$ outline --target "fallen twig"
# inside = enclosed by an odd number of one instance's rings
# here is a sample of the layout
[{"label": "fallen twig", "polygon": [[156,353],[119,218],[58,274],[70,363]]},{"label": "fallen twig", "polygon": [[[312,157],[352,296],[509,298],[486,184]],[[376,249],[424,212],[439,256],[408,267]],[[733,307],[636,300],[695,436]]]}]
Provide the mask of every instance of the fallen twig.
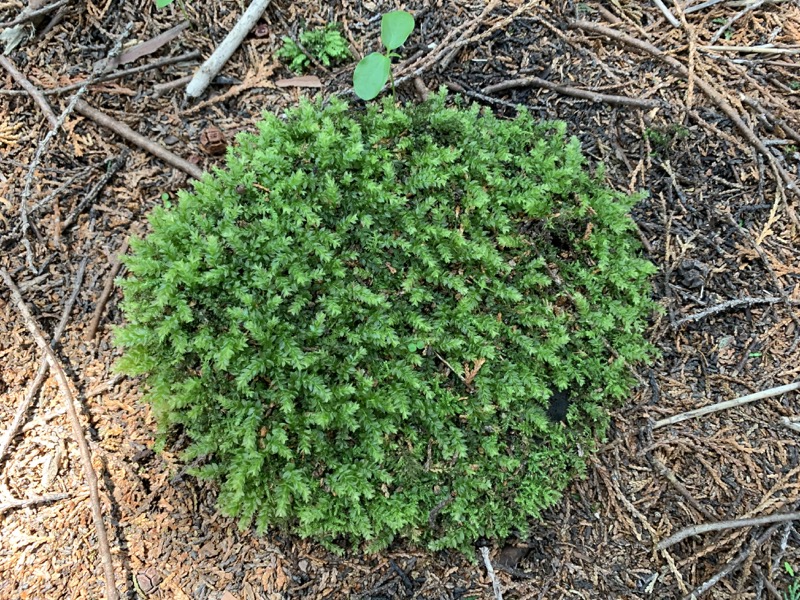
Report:
[{"label": "fallen twig", "polygon": [[623,96],[605,94],[558,84],[534,76],[509,80],[483,88],[482,93],[489,94],[513,88],[529,86],[541,87],[567,96],[585,99],[595,102],[601,102],[614,105],[622,105],[649,109],[662,106],[662,103],[656,100],[634,98]]},{"label": "fallen twig", "polygon": [[37,18],[46,14],[68,3],[71,0],[59,0],[53,3],[34,10],[30,10],[26,7],[15,19],[5,22],[0,22],[0,29],[9,28]]},{"label": "fallen twig", "polygon": [[434,352],[437,357],[442,362],[446,365],[451,372],[455,375],[469,388],[469,385],[463,375],[460,374],[457,370],[453,368],[451,364],[437,352]]},{"label": "fallen twig", "polygon": [[182,87],[184,85],[189,83],[192,79],[192,75],[188,75],[177,79],[153,85],[154,97],[158,98],[168,91],[178,87]]},{"label": "fallen twig", "polygon": [[683,600],[695,600],[712,587],[724,577],[736,570],[748,557],[754,551],[770,538],[779,528],[781,524],[780,522],[771,526],[760,536],[756,539],[735,558],[731,560],[717,573],[685,596]]},{"label": "fallen twig", "polygon": [[[121,78],[130,75],[144,72],[165,66],[198,58],[201,54],[199,50],[194,50],[177,56],[165,57],[136,67],[112,72],[98,78],[91,80],[91,84],[97,84]],[[43,92],[48,95],[65,93],[74,90],[87,83],[90,80],[85,80]]]},{"label": "fallen twig", "polygon": [[800,432],[800,423],[796,422],[796,419],[792,419],[787,417],[782,417],[780,421],[782,425],[796,432]]},{"label": "fallen twig", "polygon": [[726,0],[709,0],[700,4],[685,8],[683,9],[684,14],[689,14],[700,11],[725,1]]},{"label": "fallen twig", "polygon": [[775,600],[784,600],[784,597],[781,593],[769,579],[765,573],[761,569],[756,563],[752,565],[753,570],[756,574],[762,581],[764,585],[770,593]]},{"label": "fallen twig", "polygon": [[[783,285],[775,272],[771,262],[762,248],[760,242],[769,230],[769,222],[765,225],[764,230],[757,240],[753,238],[749,231],[738,223],[730,213],[726,213],[726,217],[731,226],[741,234],[755,250],[773,282],[779,293],[784,305],[789,309],[789,315],[796,327],[800,330],[800,318],[792,308],[792,301],[788,296]],[[784,196],[783,199],[791,218],[793,216],[796,223],[796,216],[787,203]],[[778,197],[777,199],[770,214],[774,214],[777,210]],[[800,229],[800,223],[797,223],[798,229]]]},{"label": "fallen twig", "polygon": [[253,0],[240,19],[213,53],[198,70],[186,88],[186,96],[190,98],[198,98],[205,90],[211,81],[220,71],[265,11],[271,0]]},{"label": "fallen twig", "polygon": [[800,54],[800,48],[785,48],[777,47],[767,44],[768,45],[748,46],[736,46],[702,45],[697,48],[707,51],[724,52],[756,53],[759,54],[785,54],[789,55]]},{"label": "fallen twig", "polygon": [[129,148],[124,148],[122,152],[110,163],[100,179],[78,204],[68,215],[61,225],[61,231],[63,232],[76,222],[78,217],[88,205],[94,201],[102,190],[113,177],[116,173],[126,162],[129,152]]},{"label": "fallen twig", "polygon": [[[671,67],[685,77],[690,78],[735,125],[750,144],[767,159],[778,177],[786,183],[787,189],[800,196],[800,191],[794,178],[780,165],[776,161],[774,156],[763,142],[743,120],[739,114],[715,88],[690,70],[678,60],[648,42],[640,40],[623,32],[618,31],[597,23],[585,21],[572,21],[569,27],[600,34],[612,39],[629,45],[655,57]],[[789,213],[796,225],[800,226],[794,213],[791,209]]]},{"label": "fallen twig", "polygon": [[656,471],[661,475],[666,478],[671,485],[686,499],[693,508],[708,518],[714,518],[712,513],[701,505],[681,482],[677,478],[673,472],[659,459],[652,453],[652,452],[648,452],[647,457]]},{"label": "fallen twig", "polygon": [[58,125],[58,120],[44,96],[22,73],[18,71],[13,63],[8,57],[0,55],[0,66],[3,66],[11,75],[24,89],[38,105],[50,123],[51,129],[55,129]]},{"label": "fallen twig", "polygon": [[735,22],[746,14],[758,8],[765,3],[766,0],[756,0],[755,2],[747,3],[743,9],[728,19],[712,37],[709,44],[715,44],[719,39]]},{"label": "fallen twig", "polygon": [[769,111],[758,101],[742,94],[740,94],[740,99],[746,104],[756,109],[763,118],[769,121],[766,123],[771,127],[776,127],[789,138],[800,144],[800,134],[786,123],[784,119],[777,117]]},{"label": "fallen twig", "polygon": [[[49,370],[49,361],[45,357],[41,362],[35,378],[18,406],[13,419],[0,442],[0,461],[1,463],[24,418],[39,390],[47,378]],[[79,266],[75,279],[72,292],[64,307],[61,318],[53,333],[50,344],[54,349],[66,327],[69,316],[76,301],[82,283],[89,257],[85,256]]]},{"label": "fallen twig", "polygon": [[663,550],[689,537],[706,533],[716,531],[738,528],[758,526],[776,523],[783,523],[800,519],[800,512],[793,512],[781,514],[769,515],[761,517],[731,520],[704,524],[687,527],[674,534],[658,543],[656,547],[657,550]]},{"label": "fallen twig", "polygon": [[662,0],[653,0],[653,2],[656,6],[664,15],[673,27],[678,28],[680,27],[680,22],[663,2]]},{"label": "fallen twig", "polygon": [[[67,118],[81,101],[80,97],[85,91],[91,80],[90,79],[76,91],[67,106],[58,118],[53,128],[49,131],[39,144],[26,174],[24,187],[21,195],[20,208],[20,215],[22,222],[22,243],[26,251],[26,258],[27,266],[33,272],[37,272],[33,260],[33,250],[27,236],[30,225],[28,217],[27,203],[30,197],[34,174],[46,149],[53,138],[60,129]],[[109,53],[110,57],[116,56],[121,50],[123,42],[134,25],[130,22],[117,40]],[[104,73],[100,71],[95,73],[95,76],[100,76]]]},{"label": "fallen twig", "polygon": [[89,342],[94,340],[103,311],[114,287],[114,281],[122,265],[121,257],[127,252],[130,239],[128,236],[122,244],[119,250],[114,254],[109,272],[102,292],[97,302],[94,313],[91,320],[84,337],[85,341]]},{"label": "fallen twig", "polygon": [[657,429],[665,426],[670,425],[686,420],[753,402],[759,400],[776,396],[796,390],[800,388],[800,381],[790,384],[776,387],[751,394],[735,399],[722,402],[682,413],[657,421],[653,425],[653,429]]},{"label": "fallen twig", "polygon": [[97,385],[86,392],[86,397],[87,399],[104,393],[112,389],[125,378],[124,374],[119,373],[114,375],[111,379]]},{"label": "fallen twig", "polygon": [[161,159],[195,179],[200,179],[203,173],[202,169],[173,153],[164,147],[139,134],[125,124],[92,107],[82,100],[76,104],[75,110],[81,114],[93,120],[97,123],[113,131],[125,139]]},{"label": "fallen twig", "polygon": [[[730,300],[713,306],[703,311],[681,318],[674,323],[675,328],[685,323],[698,320],[721,312],[742,306],[751,306],[763,304],[775,304],[785,302],[784,298],[778,297],[768,297],[764,298],[745,298]],[[789,299],[788,302],[793,305],[800,305],[800,300],[793,300]]]},{"label": "fallen twig", "polygon": [[489,549],[484,546],[480,546],[480,552],[487,570],[488,575],[491,581],[494,595],[496,600],[502,600],[503,598],[502,592],[499,581],[498,581],[489,556]]},{"label": "fallen twig", "polygon": [[93,467],[91,453],[79,419],[69,381],[57,357],[44,337],[40,328],[21,295],[18,288],[7,271],[0,267],[0,275],[9,289],[19,312],[37,344],[44,353],[59,383],[70,419],[74,436],[79,448],[85,478],[89,488],[93,519],[98,539],[98,544],[104,568],[107,600],[118,600],[119,596],[116,586],[112,559],[107,534],[103,520],[97,477]]},{"label": "fallen twig", "polygon": [[69,493],[55,493],[48,495],[25,499],[7,501],[0,504],[0,515],[4,514],[6,511],[17,508],[22,508],[59,501],[70,497],[73,495]]}]

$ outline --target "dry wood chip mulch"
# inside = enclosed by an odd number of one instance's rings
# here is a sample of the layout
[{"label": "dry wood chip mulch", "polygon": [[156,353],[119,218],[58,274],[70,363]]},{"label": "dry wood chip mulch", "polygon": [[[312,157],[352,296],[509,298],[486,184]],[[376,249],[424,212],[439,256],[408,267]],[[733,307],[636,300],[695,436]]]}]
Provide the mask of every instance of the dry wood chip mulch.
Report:
[{"label": "dry wood chip mulch", "polygon": [[[273,56],[282,36],[337,20],[358,56],[377,48],[379,14],[400,7],[416,12],[418,26],[397,66],[401,97],[411,100],[443,85],[509,116],[522,103],[541,119],[565,119],[594,165],[604,162],[607,182],[621,191],[646,192],[634,215],[649,256],[659,268],[654,290],[665,310],[649,331],[662,359],[637,373],[641,384],[629,402],[615,413],[608,437],[558,505],[523,539],[498,542],[490,554],[505,598],[718,598],[777,598],[787,587],[784,560],[800,568],[797,522],[766,523],[701,533],[659,550],[655,545],[688,526],[795,512],[800,508],[800,470],[797,390],[657,428],[652,423],[689,410],[800,380],[800,199],[796,183],[800,166],[800,6],[790,1],[667,2],[668,15],[651,2],[469,2],[458,0],[295,2],[275,0],[199,102],[184,102],[184,83],[236,23],[244,7],[239,1],[191,2],[157,11],[150,0],[62,3],[29,25],[24,40],[0,64],[0,267],[12,276],[48,340],[74,297],[56,353],[77,395],[81,424],[92,454],[117,587],[124,598],[135,598],[134,579],[150,597],[183,599],[330,598],[492,598],[492,583],[482,564],[453,553],[427,553],[400,543],[378,556],[333,555],[313,543],[276,532],[259,538],[214,511],[214,488],[189,478],[177,455],[152,453],[154,423],[136,381],[115,377],[111,327],[121,321],[111,267],[129,235],[145,230],[148,211],[187,183],[187,175],[73,110],[45,148],[42,140],[75,96],[204,170],[223,163],[208,139],[252,129],[262,111],[279,112],[318,90],[275,85],[292,74]],[[51,373],[22,415],[21,427],[0,459],[0,599],[102,598],[104,575],[86,479],[59,385]],[[5,286],[0,294],[0,430],[6,432],[37,375],[43,356]],[[175,27],[186,15],[194,24],[131,62],[102,70],[115,44],[123,52]],[[352,64],[331,70],[311,69],[322,82],[322,93],[348,95]],[[0,2],[0,29],[22,12],[23,1]],[[37,103],[10,68],[44,94]]]}]

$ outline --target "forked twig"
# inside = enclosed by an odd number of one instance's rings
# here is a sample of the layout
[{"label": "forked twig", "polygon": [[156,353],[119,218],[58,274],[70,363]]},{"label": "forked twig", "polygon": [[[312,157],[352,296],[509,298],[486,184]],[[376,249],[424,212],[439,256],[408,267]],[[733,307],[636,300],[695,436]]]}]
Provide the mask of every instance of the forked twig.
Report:
[{"label": "forked twig", "polygon": [[50,123],[51,129],[55,129],[58,125],[58,120],[44,96],[16,67],[8,57],[0,55],[0,66],[4,67],[11,75],[23,88],[39,106],[43,113]]},{"label": "forked twig", "polygon": [[0,268],[0,275],[11,292],[12,298],[26,325],[38,345],[45,355],[59,383],[70,420],[74,436],[79,448],[85,478],[89,488],[92,513],[104,569],[106,594],[106,600],[118,600],[119,596],[115,581],[113,563],[107,534],[103,520],[97,477],[93,467],[91,454],[75,405],[75,400],[70,387],[70,383],[56,355],[44,337],[40,327],[27,306],[18,288],[9,274],[5,269]]},{"label": "forked twig", "polygon": [[[16,435],[24,418],[39,390],[47,378],[49,369],[48,358],[44,358],[40,365],[35,378],[18,406],[13,419],[0,442],[0,461],[1,463],[12,441]],[[75,303],[82,283],[89,257],[85,256],[79,266],[72,292],[64,307],[61,318],[52,336],[50,344],[53,349],[64,332],[70,314]]]},{"label": "forked twig", "polygon": [[106,185],[113,177],[116,173],[125,163],[130,152],[128,148],[124,148],[120,155],[113,159],[108,166],[98,182],[93,187],[78,203],[65,219],[61,225],[61,231],[63,232],[75,223],[78,217],[88,205],[94,201]]},{"label": "forked twig", "polygon": [[[756,550],[774,534],[780,528],[781,522],[774,524],[765,531],[762,535],[757,538],[735,558],[727,563],[720,571],[686,595],[683,600],[695,600],[715,585],[724,577],[736,570],[748,557],[752,552]],[[798,503],[794,504],[793,509],[797,509]]]},{"label": "forked twig", "polygon": [[15,19],[5,22],[0,22],[0,29],[10,28],[38,17],[46,14],[68,3],[71,0],[59,0],[53,3],[33,10],[24,9]]}]

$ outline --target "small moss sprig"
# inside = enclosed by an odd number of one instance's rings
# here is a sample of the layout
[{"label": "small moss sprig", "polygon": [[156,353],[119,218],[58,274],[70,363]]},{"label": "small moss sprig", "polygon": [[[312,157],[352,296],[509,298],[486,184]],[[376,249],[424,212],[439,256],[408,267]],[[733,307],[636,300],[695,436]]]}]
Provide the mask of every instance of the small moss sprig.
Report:
[{"label": "small moss sprig", "polygon": [[395,50],[404,44],[414,29],[415,23],[413,15],[405,11],[393,11],[383,15],[381,21],[381,41],[386,50],[386,54],[374,52],[362,58],[356,67],[353,78],[354,90],[357,96],[364,100],[370,100],[375,98],[390,80],[393,94],[394,92],[394,83],[391,68],[391,59],[399,56]]},{"label": "small moss sprig", "polygon": [[[303,31],[298,37],[299,41],[308,53],[327,68],[352,58],[347,41],[343,36],[337,23],[332,23],[323,28]],[[304,73],[311,63],[309,58],[298,45],[289,36],[283,36],[283,46],[276,52],[275,57],[287,62],[288,69],[296,73]]]}]

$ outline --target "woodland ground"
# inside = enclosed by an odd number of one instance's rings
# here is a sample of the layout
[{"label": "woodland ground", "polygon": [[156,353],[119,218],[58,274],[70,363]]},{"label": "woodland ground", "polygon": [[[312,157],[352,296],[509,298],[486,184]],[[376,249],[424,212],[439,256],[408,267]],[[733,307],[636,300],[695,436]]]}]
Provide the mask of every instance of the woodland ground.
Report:
[{"label": "woodland ground", "polygon": [[[612,428],[586,472],[526,538],[493,546],[491,554],[505,598],[683,598],[704,584],[703,598],[779,598],[789,583],[782,562],[800,567],[800,536],[791,521],[705,532],[658,551],[655,544],[687,526],[796,511],[800,505],[799,433],[784,422],[800,414],[796,390],[659,428],[652,421],[796,381],[800,370],[800,268],[797,176],[800,163],[800,8],[796,2],[668,2],[676,25],[652,2],[461,1],[275,0],[201,100],[185,103],[183,86],[164,90],[158,87],[193,73],[239,19],[243,2],[195,0],[184,7],[194,25],[158,49],[105,72],[113,73],[197,50],[201,56],[88,85],[81,98],[149,139],[207,170],[222,163],[200,136],[212,125],[230,140],[240,130],[251,130],[262,111],[280,112],[306,95],[348,93],[355,60],[335,70],[312,67],[323,88],[278,87],[291,74],[273,57],[282,37],[337,20],[357,55],[377,49],[378,14],[400,7],[415,12],[418,24],[397,67],[398,76],[415,75],[399,86],[401,98],[417,101],[424,88],[451,87],[507,116],[523,103],[538,117],[564,119],[593,164],[605,163],[607,183],[622,191],[648,191],[634,213],[647,253],[659,269],[653,290],[665,310],[648,331],[662,358],[637,372],[641,383],[627,403],[614,413]],[[214,488],[186,476],[177,449],[159,456],[151,451],[155,426],[136,381],[115,376],[111,328],[121,320],[111,266],[129,235],[146,230],[146,216],[162,196],[187,185],[187,175],[75,111],[45,149],[42,143],[52,123],[6,67],[12,63],[60,115],[88,76],[121,39],[127,49],[177,25],[184,17],[177,3],[159,12],[150,0],[66,2],[43,18],[34,37],[10,53],[0,72],[0,264],[17,284],[47,340],[66,310],[66,328],[55,351],[71,382],[98,478],[117,585],[125,598],[135,598],[134,577],[162,579],[151,595],[164,599],[347,598],[491,598],[495,594],[483,563],[452,553],[430,553],[399,543],[379,555],[333,555],[313,543],[276,532],[259,538],[214,511]],[[58,382],[50,375],[24,414],[19,432],[0,454],[0,599],[102,598],[104,588],[101,555],[80,457]],[[0,286],[0,421],[5,432],[32,386],[43,357],[5,283]],[[24,6],[19,0],[2,0],[0,21],[12,21]],[[610,30],[573,26],[576,21],[591,22]],[[607,96],[575,97],[575,89]],[[92,336],[92,316],[99,310],[99,326]]]}]

